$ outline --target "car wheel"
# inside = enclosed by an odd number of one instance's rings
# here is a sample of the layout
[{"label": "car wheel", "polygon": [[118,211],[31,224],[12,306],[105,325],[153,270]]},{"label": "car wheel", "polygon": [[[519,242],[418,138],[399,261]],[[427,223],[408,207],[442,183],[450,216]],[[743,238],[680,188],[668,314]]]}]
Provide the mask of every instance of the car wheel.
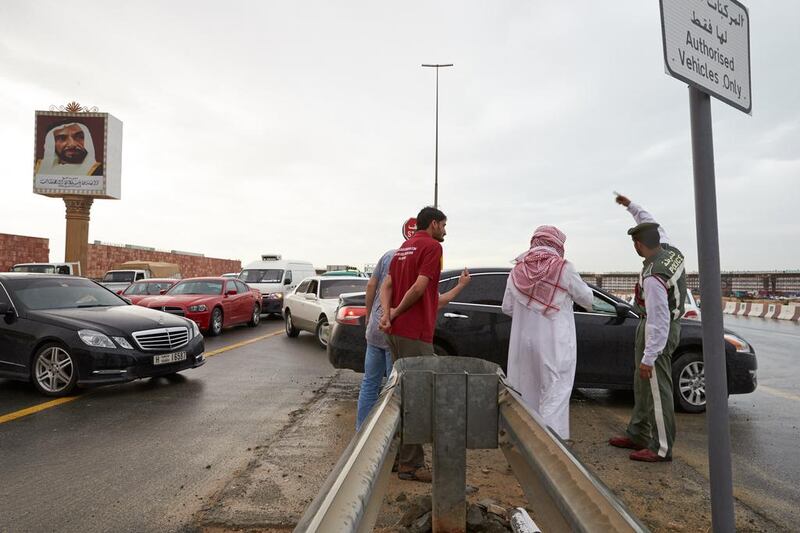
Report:
[{"label": "car wheel", "polygon": [[221,309],[217,307],[213,309],[210,320],[209,327],[207,332],[209,337],[218,336],[222,332],[223,326],[223,313]]},{"label": "car wheel", "polygon": [[680,356],[673,365],[673,393],[676,406],[685,412],[694,413],[704,412],[706,407],[706,398],[704,368],[704,362],[701,354],[690,352]]},{"label": "car wheel", "polygon": [[40,348],[34,357],[31,371],[34,385],[39,392],[48,396],[67,396],[75,389],[78,375],[78,370],[76,362],[72,355],[63,346],[56,344],[47,344]]},{"label": "car wheel", "polygon": [[323,349],[327,348],[330,336],[330,326],[327,317],[323,315],[317,323],[316,330],[316,334],[317,340],[319,344]]},{"label": "car wheel", "polygon": [[288,308],[285,313],[285,330],[288,337],[292,338],[296,338],[299,334],[300,330],[295,327],[293,323],[291,314]]},{"label": "car wheel", "polygon": [[261,307],[258,303],[254,304],[253,313],[250,322],[247,324],[251,327],[256,327],[259,325],[261,317]]}]

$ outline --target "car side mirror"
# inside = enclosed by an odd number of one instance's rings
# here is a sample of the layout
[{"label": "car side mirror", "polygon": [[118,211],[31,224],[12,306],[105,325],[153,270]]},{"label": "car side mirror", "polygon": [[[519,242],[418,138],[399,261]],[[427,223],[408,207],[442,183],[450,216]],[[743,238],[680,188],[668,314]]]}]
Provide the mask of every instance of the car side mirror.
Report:
[{"label": "car side mirror", "polygon": [[230,296],[238,294],[236,290],[229,290],[226,292],[226,296]]},{"label": "car side mirror", "polygon": [[292,280],[290,278],[286,278],[283,280],[283,284],[286,285],[290,285]]},{"label": "car side mirror", "polygon": [[627,318],[632,310],[631,306],[625,303],[617,302],[615,306],[616,313],[619,318]]},{"label": "car side mirror", "polygon": [[160,295],[162,295],[166,294],[167,291],[165,289],[161,289],[159,292]]},{"label": "car side mirror", "polygon": [[7,320],[11,320],[15,317],[15,313],[14,309],[10,304],[6,303],[0,303],[0,315]]},{"label": "car side mirror", "polygon": [[315,293],[306,293],[305,296],[305,298],[309,300],[313,300],[317,299],[317,297]]}]

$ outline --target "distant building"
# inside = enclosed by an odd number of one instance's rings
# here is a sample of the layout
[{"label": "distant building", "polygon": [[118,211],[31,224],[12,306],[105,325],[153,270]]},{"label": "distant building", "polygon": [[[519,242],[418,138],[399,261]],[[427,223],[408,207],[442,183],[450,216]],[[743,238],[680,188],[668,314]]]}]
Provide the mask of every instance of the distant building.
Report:
[{"label": "distant building", "polygon": [[[800,271],[730,271],[721,273],[721,287],[723,296],[795,296],[800,295]],[[632,294],[639,276],[639,272],[610,272],[608,273],[581,273],[582,278],[587,282],[611,293],[627,295]],[[699,293],[700,281],[698,273],[687,273],[687,287],[695,293]]]}]

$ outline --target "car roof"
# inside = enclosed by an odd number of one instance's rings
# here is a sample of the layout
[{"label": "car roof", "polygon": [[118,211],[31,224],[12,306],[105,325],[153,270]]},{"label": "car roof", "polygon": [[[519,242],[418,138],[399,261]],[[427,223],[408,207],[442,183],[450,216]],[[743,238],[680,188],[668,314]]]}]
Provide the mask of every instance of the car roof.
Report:
[{"label": "car roof", "polygon": [[144,278],[146,279],[141,279],[134,282],[133,284],[139,284],[151,282],[156,282],[160,283],[167,282],[176,282],[183,281],[183,279],[167,278]]},{"label": "car roof", "polygon": [[[176,281],[182,282],[185,281],[229,281],[233,278],[227,278],[219,276],[210,276],[208,277],[200,277],[184,278]],[[142,281],[147,281],[146,279]]]},{"label": "car roof", "polygon": [[[507,274],[511,271],[511,267],[487,267],[471,268],[467,267],[469,271],[470,275],[483,274]],[[464,269],[450,269],[448,270],[443,270],[440,276],[441,281],[442,280],[460,276]]]},{"label": "car roof", "polygon": [[63,279],[67,277],[74,279],[87,279],[80,276],[66,276],[62,274],[41,273],[21,272],[4,272],[0,274],[0,280],[5,279],[9,280],[13,279],[34,278],[44,278]]},{"label": "car roof", "polygon": [[362,276],[341,276],[343,275],[332,276],[316,275],[304,279],[301,281],[312,280],[325,280],[329,281],[340,280],[365,280],[369,279]]}]

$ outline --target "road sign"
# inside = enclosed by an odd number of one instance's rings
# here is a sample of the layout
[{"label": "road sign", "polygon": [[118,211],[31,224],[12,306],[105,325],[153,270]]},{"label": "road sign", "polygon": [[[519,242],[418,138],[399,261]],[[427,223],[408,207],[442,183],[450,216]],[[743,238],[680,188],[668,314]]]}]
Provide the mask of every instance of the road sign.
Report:
[{"label": "road sign", "polygon": [[664,62],[668,74],[693,86],[746,113],[751,114],[751,86],[749,32],[750,27],[748,9],[736,0],[660,0]]},{"label": "road sign", "polygon": [[416,218],[411,217],[405,222],[402,227],[402,232],[405,239],[409,239],[413,236],[417,229],[417,222]]}]

